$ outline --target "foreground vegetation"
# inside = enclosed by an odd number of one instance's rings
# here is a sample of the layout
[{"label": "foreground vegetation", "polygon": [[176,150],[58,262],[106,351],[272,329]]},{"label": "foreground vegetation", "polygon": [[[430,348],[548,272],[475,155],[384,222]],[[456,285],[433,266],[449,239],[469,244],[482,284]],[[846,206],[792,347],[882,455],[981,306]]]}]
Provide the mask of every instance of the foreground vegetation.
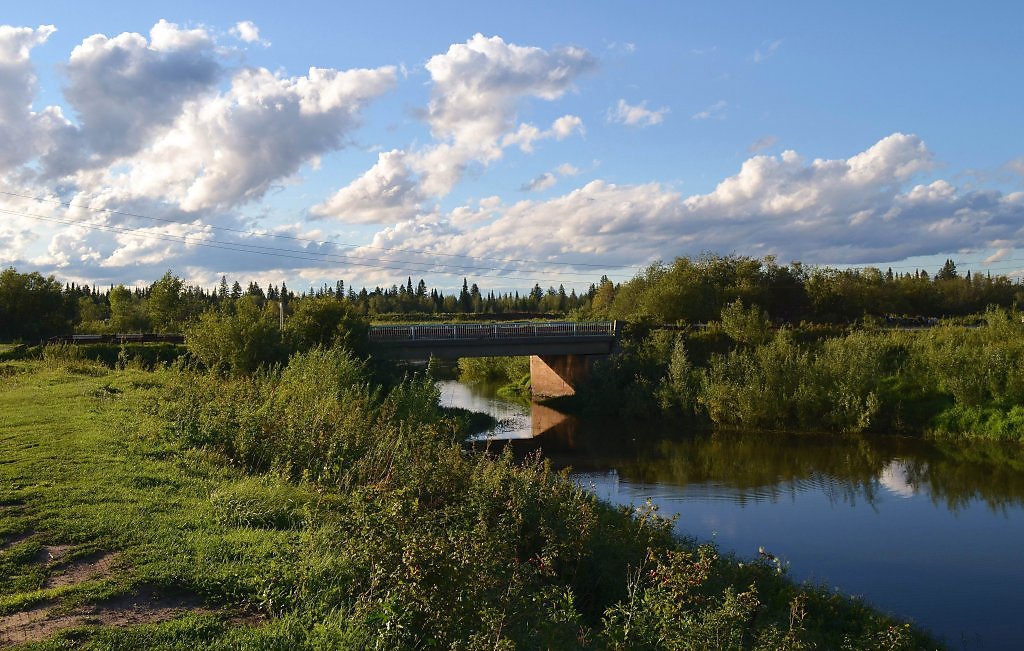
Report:
[{"label": "foreground vegetation", "polygon": [[[28,645],[34,648],[456,648],[760,648],[915,649],[935,646],[917,632],[827,591],[791,586],[768,556],[742,563],[670,536],[670,525],[647,509],[624,513],[605,506],[539,461],[520,465],[510,458],[468,454],[461,446],[462,427],[437,411],[434,385],[420,377],[382,387],[359,359],[340,349],[313,348],[277,371],[227,377],[182,368],[145,371],[130,364],[117,371],[57,350],[42,360],[3,362],[0,417],[0,628],[17,613],[45,612],[45,621],[101,610],[121,595],[146,594],[180,605],[171,619],[153,617],[138,626],[96,625],[106,620],[93,614]],[[71,567],[104,553],[116,554],[106,570],[70,583],[57,580]],[[57,560],[52,551],[63,544],[72,547]]]}]

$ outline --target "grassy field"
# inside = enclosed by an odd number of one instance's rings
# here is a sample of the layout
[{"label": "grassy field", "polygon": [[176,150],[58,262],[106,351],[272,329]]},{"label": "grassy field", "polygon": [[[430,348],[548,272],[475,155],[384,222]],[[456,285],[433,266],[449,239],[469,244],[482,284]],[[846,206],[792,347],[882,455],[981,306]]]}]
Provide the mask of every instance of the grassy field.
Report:
[{"label": "grassy field", "polygon": [[396,468],[370,483],[342,488],[284,476],[288,473],[259,474],[212,445],[185,444],[167,419],[184,386],[179,371],[112,370],[92,362],[52,360],[0,363],[0,644],[46,649],[537,648],[842,648],[911,649],[936,647],[918,632],[826,591],[793,588],[765,559],[740,565],[707,547],[697,548],[666,540],[657,521],[644,514],[628,516],[603,506],[542,467],[518,468],[506,460],[478,459],[444,447],[415,471],[431,494],[390,478],[406,471]]},{"label": "grassy field", "polygon": [[[258,604],[249,603],[261,582],[269,581],[274,559],[294,545],[295,532],[241,529],[220,524],[211,495],[243,478],[222,462],[211,461],[198,452],[181,454],[161,438],[161,422],[154,409],[164,393],[160,376],[139,371],[112,372],[95,365],[80,363],[71,369],[11,363],[0,367],[5,387],[0,392],[0,540],[5,541],[0,552],[0,641],[23,642],[57,635],[41,648],[63,648],[73,639],[100,649],[148,644],[186,647],[191,643],[221,641],[228,645],[260,620]],[[299,488],[289,488],[297,499],[304,497]],[[231,597],[233,589],[247,596],[236,600]]]}]

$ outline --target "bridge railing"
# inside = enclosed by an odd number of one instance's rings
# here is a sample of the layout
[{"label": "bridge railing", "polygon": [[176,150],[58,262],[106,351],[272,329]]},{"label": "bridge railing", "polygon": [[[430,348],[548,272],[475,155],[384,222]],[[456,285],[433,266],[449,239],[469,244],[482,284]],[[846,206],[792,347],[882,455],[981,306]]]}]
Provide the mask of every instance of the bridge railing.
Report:
[{"label": "bridge railing", "polygon": [[517,322],[513,323],[481,324],[475,323],[392,325],[372,326],[369,330],[369,339],[374,342],[426,341],[480,339],[511,339],[529,337],[568,337],[615,336],[617,325],[613,322]]},{"label": "bridge railing", "polygon": [[64,343],[77,344],[112,343],[152,343],[156,342],[184,344],[184,335],[171,333],[125,333],[107,334],[84,334],[62,335],[51,337],[46,342],[50,344]]}]

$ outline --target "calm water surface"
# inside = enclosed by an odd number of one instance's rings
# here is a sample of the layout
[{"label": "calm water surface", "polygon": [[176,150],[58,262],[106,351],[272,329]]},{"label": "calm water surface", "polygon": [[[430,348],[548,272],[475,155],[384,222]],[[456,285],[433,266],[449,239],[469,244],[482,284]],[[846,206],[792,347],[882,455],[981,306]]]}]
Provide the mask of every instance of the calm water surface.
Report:
[{"label": "calm water surface", "polygon": [[935,633],[954,649],[1024,649],[1024,455],[1018,447],[934,444],[897,437],[846,438],[767,434],[689,436],[684,433],[638,431],[635,426],[596,427],[539,405],[518,404],[456,382],[440,382],[443,403],[491,413],[502,425],[489,435],[525,453],[539,448],[557,465],[573,466],[576,480],[607,501],[618,504],[641,504],[650,499],[664,515],[678,514],[678,533],[715,544],[742,557],[755,557],[760,546],[789,563],[789,574],[794,580],[819,582],[845,594],[860,595],[881,609],[916,622]]}]

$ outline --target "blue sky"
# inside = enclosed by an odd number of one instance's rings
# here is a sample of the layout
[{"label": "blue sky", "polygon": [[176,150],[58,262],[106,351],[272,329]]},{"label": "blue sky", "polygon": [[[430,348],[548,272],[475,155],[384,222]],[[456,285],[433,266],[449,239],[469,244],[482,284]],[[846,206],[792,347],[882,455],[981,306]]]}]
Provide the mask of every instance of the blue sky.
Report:
[{"label": "blue sky", "polygon": [[7,100],[0,105],[0,214],[0,264],[101,283],[151,281],[168,268],[196,283],[211,285],[221,276],[303,286],[342,279],[357,285],[390,284],[410,274],[442,287],[457,287],[466,274],[487,288],[524,288],[533,284],[584,287],[604,273],[623,280],[651,261],[710,251],[826,264],[937,268],[949,256],[966,268],[1019,275],[1024,265],[1024,94],[1019,83],[1024,6],[1014,3],[679,3],[379,3],[363,7],[332,3],[52,3],[7,5],[0,20],[0,86]]}]

